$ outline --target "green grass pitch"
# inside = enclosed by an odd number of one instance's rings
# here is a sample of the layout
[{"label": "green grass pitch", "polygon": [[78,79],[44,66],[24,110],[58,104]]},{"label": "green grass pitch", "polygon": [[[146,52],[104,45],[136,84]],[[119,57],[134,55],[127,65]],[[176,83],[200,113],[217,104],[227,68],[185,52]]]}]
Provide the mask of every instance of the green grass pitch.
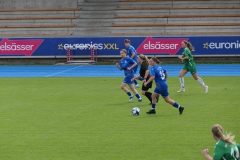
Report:
[{"label": "green grass pitch", "polygon": [[[183,115],[179,115],[178,110],[166,103],[161,98],[157,106],[157,115],[148,115],[144,113],[150,109],[149,103],[146,97],[143,97],[143,103],[138,103],[136,98],[128,104],[128,96],[119,88],[123,78],[1,78],[0,89],[1,89],[0,122],[1,126],[0,155],[0,160],[112,160],[140,160],[199,160],[204,159],[201,154],[203,149],[209,148],[211,156],[213,153],[213,149],[215,142],[211,135],[210,129],[212,125],[217,123],[221,124],[226,131],[232,131],[236,136],[236,141],[240,142],[240,125],[239,121],[240,111],[240,77],[202,77],[206,84],[209,85],[209,93],[205,94],[202,87],[191,77],[185,77],[186,92],[180,94],[176,92],[179,88],[179,78],[170,76],[168,80],[170,97],[185,107]],[[136,106],[142,110],[140,116],[132,116],[131,109]]]}]

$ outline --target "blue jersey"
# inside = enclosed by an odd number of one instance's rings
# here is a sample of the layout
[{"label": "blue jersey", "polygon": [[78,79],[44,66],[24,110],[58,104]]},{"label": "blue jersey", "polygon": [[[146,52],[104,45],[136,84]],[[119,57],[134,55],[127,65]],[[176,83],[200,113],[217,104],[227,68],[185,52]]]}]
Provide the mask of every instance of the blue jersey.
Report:
[{"label": "blue jersey", "polygon": [[124,71],[125,76],[135,75],[134,74],[134,70],[133,69],[129,70],[126,69],[129,67],[130,67],[135,63],[136,63],[132,58],[128,57],[124,58],[123,57],[120,61],[120,66]]},{"label": "blue jersey", "polygon": [[150,72],[151,76],[155,76],[155,79],[156,85],[158,88],[162,88],[167,85],[166,80],[166,74],[165,76],[166,70],[161,67],[160,65],[155,65],[157,66],[152,66]]},{"label": "blue jersey", "polygon": [[129,57],[132,57],[132,54],[135,53],[135,57],[134,55],[133,60],[135,60],[137,63],[138,61],[137,57],[138,59],[137,53],[134,47],[130,45],[128,49],[128,53]]}]

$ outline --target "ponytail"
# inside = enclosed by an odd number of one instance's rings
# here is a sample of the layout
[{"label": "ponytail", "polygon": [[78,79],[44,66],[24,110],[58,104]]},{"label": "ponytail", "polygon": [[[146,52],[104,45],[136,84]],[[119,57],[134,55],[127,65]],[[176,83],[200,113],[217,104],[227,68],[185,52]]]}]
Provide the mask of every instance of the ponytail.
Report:
[{"label": "ponytail", "polygon": [[148,57],[142,54],[140,54],[139,56],[149,67],[149,61]]},{"label": "ponytail", "polygon": [[158,64],[160,64],[160,61],[157,59],[159,58],[153,57],[151,59]]},{"label": "ponytail", "polygon": [[231,145],[234,145],[235,143],[233,141],[235,137],[235,136],[230,133],[228,133],[225,135],[224,135],[222,127],[218,124],[217,124],[213,126],[212,127],[212,132],[217,138],[221,139],[225,142]]},{"label": "ponytail", "polygon": [[194,47],[191,43],[187,41],[183,41],[187,46],[191,52],[194,51]]}]

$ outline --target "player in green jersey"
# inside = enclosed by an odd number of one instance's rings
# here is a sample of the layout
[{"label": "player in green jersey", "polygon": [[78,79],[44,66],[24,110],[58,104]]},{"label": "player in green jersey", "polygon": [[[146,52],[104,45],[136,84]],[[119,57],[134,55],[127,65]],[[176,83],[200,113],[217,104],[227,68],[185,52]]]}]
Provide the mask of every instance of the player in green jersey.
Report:
[{"label": "player in green jersey", "polygon": [[239,157],[240,145],[236,144],[234,141],[234,136],[230,134],[224,135],[224,133],[222,127],[219,125],[217,124],[212,127],[212,133],[214,138],[217,142],[214,148],[214,155],[212,158],[208,153],[208,149],[203,150],[202,155],[208,160],[238,160],[240,159]]},{"label": "player in green jersey", "polygon": [[205,84],[201,78],[199,77],[198,76],[196,68],[196,65],[193,60],[193,56],[192,56],[191,52],[194,51],[194,47],[192,46],[190,42],[184,41],[182,43],[182,48],[184,48],[184,51],[182,56],[178,56],[179,59],[183,61],[181,62],[184,63],[184,66],[181,71],[179,76],[180,80],[181,88],[178,92],[183,92],[185,91],[184,82],[184,78],[183,78],[186,73],[189,72],[192,74],[193,78],[199,82],[204,88],[206,94],[208,91],[208,86],[206,85]]}]

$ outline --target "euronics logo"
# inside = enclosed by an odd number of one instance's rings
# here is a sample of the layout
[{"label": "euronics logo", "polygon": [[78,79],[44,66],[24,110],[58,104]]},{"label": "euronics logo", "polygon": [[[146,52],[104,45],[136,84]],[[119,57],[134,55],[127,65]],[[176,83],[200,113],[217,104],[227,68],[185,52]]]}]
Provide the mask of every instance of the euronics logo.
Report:
[{"label": "euronics logo", "polygon": [[209,43],[207,42],[203,44],[203,48],[208,49],[240,49],[240,44],[238,40],[235,42],[211,42]]}]

